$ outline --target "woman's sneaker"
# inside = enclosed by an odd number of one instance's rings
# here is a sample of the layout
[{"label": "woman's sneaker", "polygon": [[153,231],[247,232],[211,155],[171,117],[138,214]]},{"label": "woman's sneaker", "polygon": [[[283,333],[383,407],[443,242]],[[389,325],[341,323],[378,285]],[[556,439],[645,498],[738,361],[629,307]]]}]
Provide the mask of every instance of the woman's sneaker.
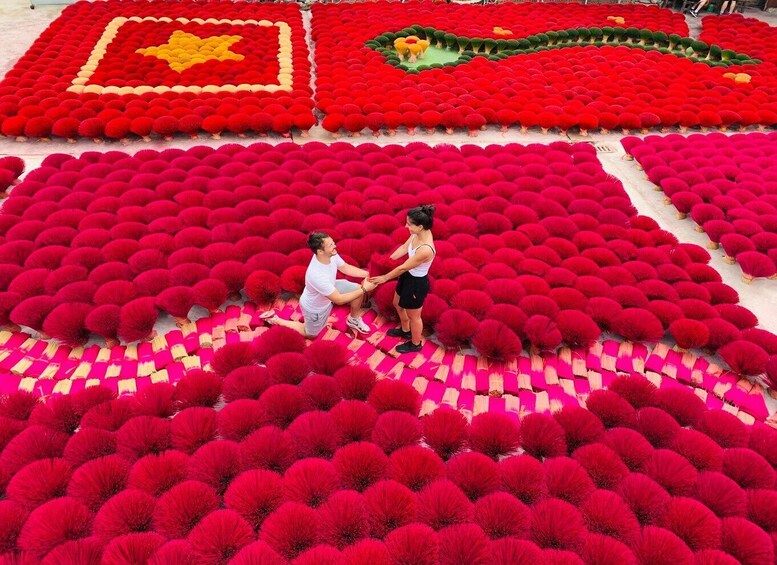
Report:
[{"label": "woman's sneaker", "polygon": [[346,321],[347,326],[363,334],[367,334],[371,332],[370,327],[360,318],[354,318],[349,316]]},{"label": "woman's sneaker", "polygon": [[400,327],[398,328],[393,328],[387,331],[386,335],[389,337],[402,338],[408,340],[411,338],[411,331],[405,331]]},{"label": "woman's sneaker", "polygon": [[409,340],[401,344],[396,347],[396,351],[399,353],[406,353],[421,352],[423,343],[415,344]]}]

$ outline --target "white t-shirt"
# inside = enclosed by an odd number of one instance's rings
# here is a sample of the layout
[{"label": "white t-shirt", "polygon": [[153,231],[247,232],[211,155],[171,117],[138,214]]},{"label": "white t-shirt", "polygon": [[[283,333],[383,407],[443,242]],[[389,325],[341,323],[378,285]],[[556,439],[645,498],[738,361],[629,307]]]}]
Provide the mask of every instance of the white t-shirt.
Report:
[{"label": "white t-shirt", "polygon": [[327,297],[335,291],[335,282],[338,268],[346,262],[338,255],[333,256],[329,264],[322,264],[314,254],[311,260],[305,275],[305,287],[300,299],[300,307],[312,313],[320,313],[328,309],[331,303]]}]

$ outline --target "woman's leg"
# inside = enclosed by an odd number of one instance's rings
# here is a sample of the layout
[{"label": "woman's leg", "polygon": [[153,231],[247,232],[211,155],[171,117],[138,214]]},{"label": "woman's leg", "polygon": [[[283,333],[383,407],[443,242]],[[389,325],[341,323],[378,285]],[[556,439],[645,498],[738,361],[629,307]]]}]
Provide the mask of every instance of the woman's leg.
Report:
[{"label": "woman's leg", "polygon": [[421,315],[422,308],[415,309],[407,309],[406,314],[409,319],[409,326],[411,333],[411,340],[413,344],[420,344],[422,340],[423,327],[423,323]]},{"label": "woman's leg", "polygon": [[703,9],[707,4],[709,0],[700,0],[696,5],[695,7],[691,9],[690,13],[693,15],[697,15],[699,11]]},{"label": "woman's leg", "polygon": [[393,304],[398,314],[400,319],[401,329],[404,331],[410,331],[410,320],[408,314],[408,310],[399,306],[400,296],[395,292],[393,300]]}]

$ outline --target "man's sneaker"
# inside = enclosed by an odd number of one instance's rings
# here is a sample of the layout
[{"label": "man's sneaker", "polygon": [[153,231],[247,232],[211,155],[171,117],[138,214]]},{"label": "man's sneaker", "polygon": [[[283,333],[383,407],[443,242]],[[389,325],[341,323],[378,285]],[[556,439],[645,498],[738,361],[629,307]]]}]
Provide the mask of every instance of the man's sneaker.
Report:
[{"label": "man's sneaker", "polygon": [[403,339],[407,340],[411,339],[411,332],[403,330],[400,326],[399,328],[393,328],[387,331],[386,335],[389,337],[403,338]]},{"label": "man's sneaker", "polygon": [[354,318],[349,316],[346,321],[347,326],[363,334],[367,334],[371,332],[370,327],[360,318]]},{"label": "man's sneaker", "polygon": [[263,318],[263,322],[266,324],[271,325],[277,325],[278,323],[281,319],[279,316],[275,315],[272,316],[267,318]]},{"label": "man's sneaker", "polygon": [[422,343],[415,344],[411,341],[407,341],[395,347],[398,353],[409,353],[420,352],[422,348]]}]

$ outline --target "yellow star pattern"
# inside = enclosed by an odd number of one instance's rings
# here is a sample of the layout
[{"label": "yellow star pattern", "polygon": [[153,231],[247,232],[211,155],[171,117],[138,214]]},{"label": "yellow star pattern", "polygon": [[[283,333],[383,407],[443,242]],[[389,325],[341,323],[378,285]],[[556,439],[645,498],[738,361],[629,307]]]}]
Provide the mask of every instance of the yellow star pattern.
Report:
[{"label": "yellow star pattern", "polygon": [[138,49],[136,52],[145,56],[153,56],[168,62],[171,69],[180,73],[193,66],[212,60],[224,61],[229,60],[240,61],[244,59],[243,55],[230,51],[231,46],[240,41],[243,36],[235,35],[226,35],[209,37],[204,39],[196,35],[178,30],[172,33],[167,43],[161,45]]}]

